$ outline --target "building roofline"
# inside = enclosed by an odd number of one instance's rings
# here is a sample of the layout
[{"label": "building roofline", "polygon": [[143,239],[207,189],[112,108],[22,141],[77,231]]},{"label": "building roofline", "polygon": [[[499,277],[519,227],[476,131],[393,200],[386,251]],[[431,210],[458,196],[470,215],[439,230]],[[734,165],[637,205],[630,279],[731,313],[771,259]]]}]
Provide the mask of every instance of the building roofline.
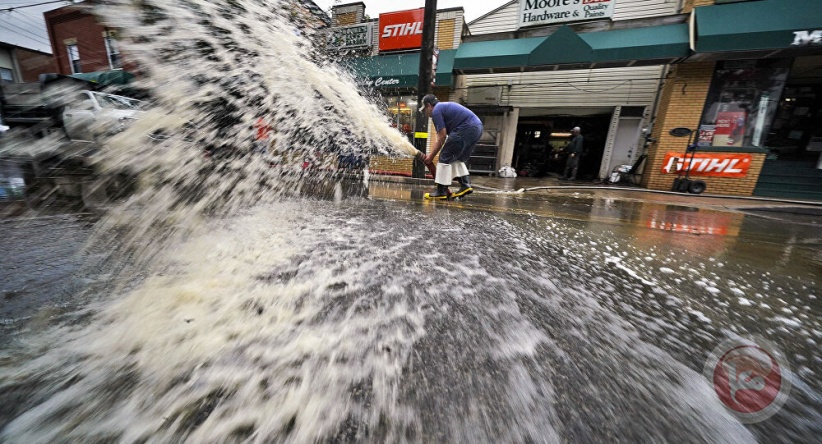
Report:
[{"label": "building roofline", "polygon": [[499,11],[500,10],[510,5],[511,4],[515,3],[519,0],[512,0],[510,1],[475,19],[468,23],[469,26],[477,21],[487,17],[488,16]]},{"label": "building roofline", "polygon": [[0,46],[10,48],[17,49],[21,49],[32,52],[51,57],[54,54],[50,53],[44,52],[43,51],[28,47],[14,44],[2,41],[0,41]]},{"label": "building roofline", "polygon": [[332,5],[332,8],[346,7],[349,6],[362,5],[364,9],[365,7],[365,6],[364,2],[350,2],[352,3],[338,4]]}]

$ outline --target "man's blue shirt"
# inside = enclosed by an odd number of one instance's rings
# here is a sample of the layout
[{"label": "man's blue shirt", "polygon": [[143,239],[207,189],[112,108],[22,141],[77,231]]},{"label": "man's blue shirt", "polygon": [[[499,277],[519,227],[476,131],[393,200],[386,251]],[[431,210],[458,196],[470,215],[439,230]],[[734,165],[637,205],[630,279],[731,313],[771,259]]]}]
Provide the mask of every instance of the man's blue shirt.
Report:
[{"label": "man's blue shirt", "polygon": [[438,132],[444,127],[448,135],[455,131],[464,127],[481,125],[480,119],[471,111],[465,107],[457,103],[451,102],[439,102],[434,107],[431,117]]}]

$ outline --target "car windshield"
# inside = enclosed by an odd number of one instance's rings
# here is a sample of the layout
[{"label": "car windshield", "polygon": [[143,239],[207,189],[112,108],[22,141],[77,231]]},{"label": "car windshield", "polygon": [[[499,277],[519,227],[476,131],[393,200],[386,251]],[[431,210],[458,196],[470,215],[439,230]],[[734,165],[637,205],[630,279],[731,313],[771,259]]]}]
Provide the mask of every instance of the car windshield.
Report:
[{"label": "car windshield", "polygon": [[101,93],[93,93],[101,107],[110,109],[131,110],[139,110],[141,107],[141,102],[138,100],[125,97]]}]

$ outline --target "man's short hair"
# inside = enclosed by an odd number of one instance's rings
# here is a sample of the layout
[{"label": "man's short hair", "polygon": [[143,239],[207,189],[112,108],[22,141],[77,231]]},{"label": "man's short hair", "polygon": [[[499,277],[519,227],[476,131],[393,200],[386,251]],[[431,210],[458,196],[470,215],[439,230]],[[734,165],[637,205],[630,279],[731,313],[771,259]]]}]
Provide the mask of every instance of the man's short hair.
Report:
[{"label": "man's short hair", "polygon": [[572,130],[572,131],[577,132],[581,132],[581,131],[580,127],[574,127]]},{"label": "man's short hair", "polygon": [[423,97],[422,102],[423,109],[426,105],[431,104],[432,106],[437,104],[439,102],[437,98],[434,94],[428,94]]}]

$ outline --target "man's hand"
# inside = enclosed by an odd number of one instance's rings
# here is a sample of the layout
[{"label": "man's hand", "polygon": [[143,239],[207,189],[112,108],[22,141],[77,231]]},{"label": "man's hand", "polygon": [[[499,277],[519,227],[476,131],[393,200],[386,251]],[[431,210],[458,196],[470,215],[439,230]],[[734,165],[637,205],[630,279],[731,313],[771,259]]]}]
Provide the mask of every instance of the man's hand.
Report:
[{"label": "man's hand", "polygon": [[427,165],[433,163],[434,155],[430,154],[427,155],[421,151],[418,151],[416,157],[420,160],[425,164]]}]

